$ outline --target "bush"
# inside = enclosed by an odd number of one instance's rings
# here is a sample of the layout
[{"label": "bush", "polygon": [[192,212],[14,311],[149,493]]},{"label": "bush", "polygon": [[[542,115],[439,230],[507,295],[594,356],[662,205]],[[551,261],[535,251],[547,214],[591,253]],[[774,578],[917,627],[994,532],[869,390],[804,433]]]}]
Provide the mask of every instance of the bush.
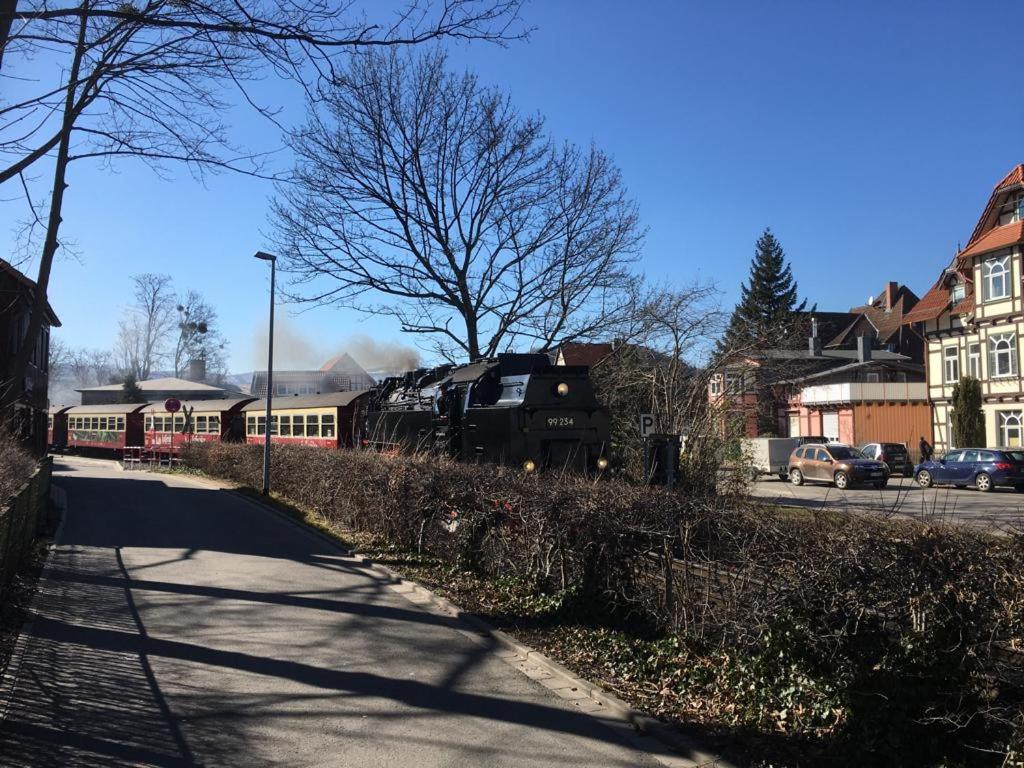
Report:
[{"label": "bush", "polygon": [[0,508],[6,503],[10,496],[28,481],[36,467],[36,461],[29,452],[25,450],[15,438],[0,427]]},{"label": "bush", "polygon": [[[1023,710],[1017,650],[1024,647],[1024,543],[1018,538],[998,538],[957,528],[880,519],[813,514],[789,515],[739,499],[550,475],[528,475],[497,467],[463,465],[429,456],[387,457],[370,452],[274,447],[272,486],[287,499],[322,516],[330,525],[370,533],[400,550],[421,553],[484,576],[528,584],[537,596],[557,596],[558,620],[626,629],[652,647],[682,649],[670,673],[660,650],[649,659],[643,674],[658,674],[663,697],[681,702],[718,701],[717,714],[731,725],[829,740],[851,764],[897,765],[1000,764],[997,752],[1006,755]],[[186,465],[251,486],[260,485],[262,454],[259,446],[193,444],[184,455]]]}]

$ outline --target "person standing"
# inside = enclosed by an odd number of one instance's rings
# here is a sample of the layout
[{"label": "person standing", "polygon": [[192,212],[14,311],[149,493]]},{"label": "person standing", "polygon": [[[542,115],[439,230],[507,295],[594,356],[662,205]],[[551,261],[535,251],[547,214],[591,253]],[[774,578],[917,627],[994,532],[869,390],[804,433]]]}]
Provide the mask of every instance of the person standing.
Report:
[{"label": "person standing", "polygon": [[919,450],[921,457],[921,461],[924,462],[931,460],[934,450],[932,445],[928,443],[922,435],[919,439]]}]

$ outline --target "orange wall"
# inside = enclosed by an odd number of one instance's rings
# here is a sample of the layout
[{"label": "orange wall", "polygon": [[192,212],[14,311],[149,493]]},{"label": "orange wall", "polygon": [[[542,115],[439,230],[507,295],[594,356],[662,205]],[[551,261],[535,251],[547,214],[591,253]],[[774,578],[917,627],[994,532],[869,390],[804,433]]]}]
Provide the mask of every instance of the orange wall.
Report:
[{"label": "orange wall", "polygon": [[853,411],[855,440],[858,445],[873,442],[899,442],[915,448],[920,436],[931,437],[931,406],[926,403],[872,403],[855,405]]}]

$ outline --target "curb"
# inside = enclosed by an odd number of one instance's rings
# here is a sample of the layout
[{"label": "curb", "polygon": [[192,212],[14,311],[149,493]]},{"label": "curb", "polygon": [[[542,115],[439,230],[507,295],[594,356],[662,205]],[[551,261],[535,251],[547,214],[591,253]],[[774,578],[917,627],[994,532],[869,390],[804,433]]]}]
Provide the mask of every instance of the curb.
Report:
[{"label": "curb", "polygon": [[407,597],[414,595],[418,598],[412,602],[422,606],[427,602],[445,614],[456,618],[466,624],[479,635],[491,639],[504,650],[515,654],[519,661],[528,661],[573,690],[579,690],[606,711],[607,715],[630,726],[638,732],[653,738],[673,751],[674,763],[682,768],[736,768],[733,764],[721,757],[705,751],[696,742],[668,724],[632,707],[597,684],[578,676],[561,664],[474,615],[416,582],[407,579],[388,567],[353,552],[338,540],[256,498],[237,492],[235,488],[203,478],[204,484],[215,485],[299,528],[306,533],[326,542],[357,562],[385,577],[388,583],[394,587],[402,587],[401,594]]}]

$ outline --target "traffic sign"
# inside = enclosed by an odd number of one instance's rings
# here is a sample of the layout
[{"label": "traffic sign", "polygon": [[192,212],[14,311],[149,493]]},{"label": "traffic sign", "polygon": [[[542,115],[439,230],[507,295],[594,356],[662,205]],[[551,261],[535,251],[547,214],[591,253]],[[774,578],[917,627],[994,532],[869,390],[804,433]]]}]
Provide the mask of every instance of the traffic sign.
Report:
[{"label": "traffic sign", "polygon": [[165,401],[165,410],[170,413],[174,413],[178,412],[181,408],[181,403],[178,399],[174,398],[170,398]]},{"label": "traffic sign", "polygon": [[654,414],[640,414],[640,427],[641,437],[645,439],[656,431],[656,419]]}]

